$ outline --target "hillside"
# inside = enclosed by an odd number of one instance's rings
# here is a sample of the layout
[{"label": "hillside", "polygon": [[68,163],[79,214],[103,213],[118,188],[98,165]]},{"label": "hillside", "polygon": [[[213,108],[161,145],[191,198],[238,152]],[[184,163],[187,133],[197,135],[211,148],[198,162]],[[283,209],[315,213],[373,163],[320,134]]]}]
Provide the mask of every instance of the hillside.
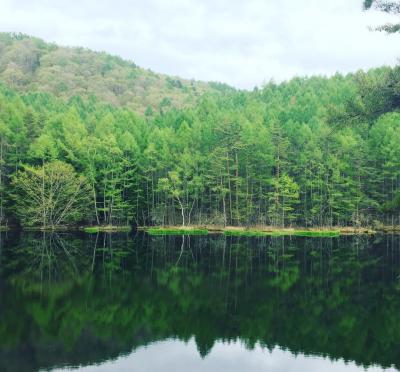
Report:
[{"label": "hillside", "polygon": [[[50,93],[39,93],[34,90],[44,90],[43,86],[24,94],[0,86],[0,225],[51,226],[62,224],[162,225],[199,224],[249,226],[269,225],[282,227],[371,226],[400,224],[400,118],[397,87],[400,80],[400,68],[383,68],[345,76],[300,78],[278,85],[272,83],[252,92],[235,92],[231,94],[204,94],[197,105],[178,110],[163,110],[148,118],[137,115],[128,108],[108,105],[78,96],[68,102]],[[64,207],[73,208],[65,213]],[[55,198],[54,187],[58,190]]]},{"label": "hillside", "polygon": [[194,105],[203,93],[234,90],[227,85],[219,83],[208,83],[191,80],[187,80],[156,73],[139,67],[133,62],[101,52],[96,52],[82,48],[61,47],[54,44],[47,43],[40,39],[21,34],[0,33],[0,81],[18,92],[44,92],[51,93],[58,97],[67,98],[78,95],[82,97],[96,96],[100,101],[118,106],[128,107],[136,112],[150,114],[161,110],[165,111],[172,107],[181,108]]},{"label": "hillside", "polygon": [[[0,225],[55,226],[62,224],[147,225],[181,225],[199,224],[247,226],[311,227],[400,225],[400,84],[400,67],[384,67],[368,71],[330,77],[295,78],[281,84],[272,83],[251,92],[233,90],[223,85],[187,82],[152,73],[119,58],[78,48],[61,48],[30,37],[2,34],[0,58]],[[54,177],[58,178],[57,198],[54,193]]]}]

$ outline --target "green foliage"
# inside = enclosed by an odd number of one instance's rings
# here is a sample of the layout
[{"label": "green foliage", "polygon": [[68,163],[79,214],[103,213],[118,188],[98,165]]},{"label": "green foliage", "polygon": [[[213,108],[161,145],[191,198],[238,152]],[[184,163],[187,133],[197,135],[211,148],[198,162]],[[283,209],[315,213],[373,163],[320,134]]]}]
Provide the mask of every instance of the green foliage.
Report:
[{"label": "green foliage", "polygon": [[86,227],[82,230],[86,233],[92,234],[94,233],[98,233],[100,231],[99,227],[95,226],[93,227]]},{"label": "green foliage", "polygon": [[105,225],[101,225],[99,226],[88,226],[83,228],[83,232],[91,234],[102,232],[110,233],[119,232],[128,232],[132,231],[130,226],[126,226],[120,225],[122,226]]},{"label": "green foliage", "polygon": [[86,180],[83,176],[78,176],[71,165],[58,161],[47,163],[40,167],[24,166],[23,170],[18,171],[13,177],[12,182],[15,191],[12,196],[15,202],[15,210],[20,219],[22,224],[26,226],[39,226],[42,228],[55,228],[60,225],[74,223],[82,220],[86,215],[88,211],[89,201],[88,193],[90,190]]},{"label": "green foliage", "polygon": [[[400,150],[399,145],[400,67],[386,67],[344,76],[296,78],[278,85],[270,83],[252,92],[230,90],[222,85],[212,84],[215,90],[198,90],[195,100],[184,100],[188,105],[175,105],[174,91],[185,94],[199,84],[175,78],[165,78],[166,90],[158,90],[157,105],[140,102],[141,108],[133,107],[130,100],[122,100],[128,80],[141,81],[141,69],[118,58],[81,49],[60,48],[23,35],[0,34],[0,42],[5,51],[0,57],[0,79],[14,90],[0,86],[0,226],[29,222],[13,204],[21,192],[17,182],[11,182],[21,170],[59,161],[69,165],[78,177],[85,177],[86,196],[89,201],[83,217],[93,226],[159,225],[163,226],[194,225],[242,226],[267,225],[275,227],[370,226],[376,222],[392,225],[400,224],[398,196],[400,191]],[[101,86],[111,74],[114,78],[110,84],[118,95],[118,100],[108,99],[90,85],[95,82]],[[16,64],[24,81],[12,84],[3,74]],[[52,82],[57,79],[68,86],[65,95],[54,92]],[[115,73],[124,75],[125,71],[136,72],[127,79],[116,79]],[[80,84],[87,84],[85,90],[76,88],[74,79],[80,77]],[[57,70],[56,76],[46,76],[45,69]],[[74,78],[64,77],[62,71],[74,71]],[[83,79],[83,71],[90,71],[89,77]]]},{"label": "green foliage", "polygon": [[[400,14],[400,2],[397,0],[393,1],[377,0],[364,0],[363,6],[364,6],[365,11],[373,7],[383,12],[396,15]],[[376,28],[377,31],[384,31],[388,33],[395,33],[400,32],[400,23],[393,24],[389,23]]]},{"label": "green foliage", "polygon": [[340,235],[340,231],[334,231],[336,230],[332,231],[295,231],[293,235],[297,236],[310,237],[339,237]]},{"label": "green foliage", "polygon": [[[269,232],[253,230],[224,230],[224,235],[229,236],[248,237],[256,237],[269,236],[274,234],[274,232]],[[279,234],[279,232],[275,233],[278,234]]]},{"label": "green foliage", "polygon": [[150,229],[146,229],[146,232],[151,235],[207,235],[208,233],[208,229],[190,228],[181,229],[177,228],[148,228]]},{"label": "green foliage", "polygon": [[274,236],[291,236],[291,235],[295,236],[314,237],[340,237],[340,231],[334,230],[313,231],[291,230],[281,230],[279,229],[270,231],[256,230],[251,229],[249,230],[225,230],[224,235],[228,236],[251,237]]},{"label": "green foliage", "polygon": [[[180,108],[194,105],[198,100],[198,96],[206,92],[220,92],[220,86],[175,78],[153,72],[137,66],[131,61],[127,61],[118,57],[81,48],[68,48],[46,43],[40,39],[21,34],[0,33],[0,79],[11,88],[23,92],[38,91],[51,93],[66,100],[79,95],[86,100],[94,96],[104,103],[127,107],[142,114],[150,108],[156,111],[161,107],[164,111],[173,108]],[[233,92],[233,88],[227,86],[225,90]]]}]

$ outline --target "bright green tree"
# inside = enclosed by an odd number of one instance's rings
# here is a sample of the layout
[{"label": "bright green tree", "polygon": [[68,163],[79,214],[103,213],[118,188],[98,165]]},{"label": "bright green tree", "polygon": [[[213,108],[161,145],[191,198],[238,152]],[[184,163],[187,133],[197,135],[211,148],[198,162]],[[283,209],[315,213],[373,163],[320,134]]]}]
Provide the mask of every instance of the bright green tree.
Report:
[{"label": "bright green tree", "polygon": [[34,226],[39,226],[44,229],[48,228],[52,229],[64,224],[76,223],[84,219],[88,212],[90,188],[84,176],[78,176],[71,165],[59,161],[55,161],[38,167],[24,166],[23,170],[18,171],[13,177],[12,183],[15,189],[13,196],[15,203],[15,210],[23,225]]}]

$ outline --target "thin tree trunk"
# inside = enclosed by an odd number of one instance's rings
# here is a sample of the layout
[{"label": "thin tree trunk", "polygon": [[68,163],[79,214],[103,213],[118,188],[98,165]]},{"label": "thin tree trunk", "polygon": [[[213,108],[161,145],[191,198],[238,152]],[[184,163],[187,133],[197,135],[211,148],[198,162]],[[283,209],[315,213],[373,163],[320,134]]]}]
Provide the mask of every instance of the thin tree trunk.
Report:
[{"label": "thin tree trunk", "polygon": [[177,200],[179,204],[181,209],[182,219],[182,226],[185,226],[185,217],[184,208],[179,197],[177,197]]},{"label": "thin tree trunk", "polygon": [[95,189],[94,182],[92,182],[93,195],[94,207],[95,211],[96,221],[98,225],[100,224],[99,219],[97,205],[97,200],[96,193]]},{"label": "thin tree trunk", "polygon": [[232,223],[232,197],[231,186],[230,177],[229,160],[229,156],[227,152],[226,156],[227,174],[228,183],[229,197],[229,205],[230,219],[230,223]]}]

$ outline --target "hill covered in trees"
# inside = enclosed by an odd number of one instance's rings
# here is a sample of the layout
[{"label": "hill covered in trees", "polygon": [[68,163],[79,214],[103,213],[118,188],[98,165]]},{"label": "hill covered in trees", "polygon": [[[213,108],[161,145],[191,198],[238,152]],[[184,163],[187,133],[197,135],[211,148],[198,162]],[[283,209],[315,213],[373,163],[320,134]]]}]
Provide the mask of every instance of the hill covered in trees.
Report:
[{"label": "hill covered in trees", "polygon": [[[261,89],[248,92],[225,89],[218,94],[206,84],[197,84],[198,98],[190,89],[190,83],[181,84],[193,93],[184,94],[186,88],[173,87],[171,92],[181,92],[176,97],[188,99],[191,103],[185,107],[154,110],[152,115],[142,115],[145,103],[137,107],[128,93],[108,99],[111,90],[102,90],[118,74],[122,85],[129,85],[125,72],[139,71],[142,76],[153,76],[163,87],[158,93],[162,101],[170,78],[154,76],[117,58],[80,49],[59,48],[30,38],[17,39],[3,34],[0,58],[0,78],[3,84],[0,90],[0,219],[2,224],[45,226],[76,223],[95,224],[203,224],[236,225],[313,226],[399,224],[400,213],[400,69],[386,67],[344,76],[299,78],[280,84],[269,83]],[[113,67],[109,70],[102,63],[108,60]],[[9,73],[13,65],[20,74]]]},{"label": "hill covered in trees", "polygon": [[134,62],[123,60],[122,58],[81,48],[62,47],[47,43],[40,39],[21,34],[0,33],[0,79],[7,86],[20,92],[27,92],[31,91],[51,93],[58,97],[69,98],[78,95],[85,98],[96,96],[98,100],[115,105],[128,107],[137,112],[150,114],[163,110],[167,110],[172,107],[181,108],[195,104],[203,93],[234,90],[227,85],[216,83],[208,83],[187,80],[155,73],[137,66]]}]

